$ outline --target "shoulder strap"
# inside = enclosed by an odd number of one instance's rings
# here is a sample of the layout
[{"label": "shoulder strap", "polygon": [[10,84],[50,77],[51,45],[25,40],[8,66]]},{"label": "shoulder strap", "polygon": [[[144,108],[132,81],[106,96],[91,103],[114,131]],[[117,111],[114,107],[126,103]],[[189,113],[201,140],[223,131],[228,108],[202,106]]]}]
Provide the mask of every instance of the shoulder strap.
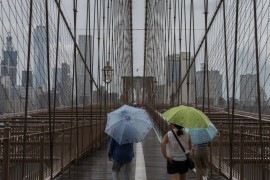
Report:
[{"label": "shoulder strap", "polygon": [[174,131],[172,129],[172,132],[174,135],[177,141],[182,149],[185,154],[186,152],[183,146],[176,135]]}]

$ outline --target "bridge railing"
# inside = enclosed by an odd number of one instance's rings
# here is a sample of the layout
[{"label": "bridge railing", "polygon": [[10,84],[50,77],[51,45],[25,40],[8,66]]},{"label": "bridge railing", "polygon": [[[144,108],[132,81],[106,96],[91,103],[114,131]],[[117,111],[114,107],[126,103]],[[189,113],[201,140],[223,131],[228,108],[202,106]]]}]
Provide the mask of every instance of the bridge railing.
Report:
[{"label": "bridge railing", "polygon": [[[105,126],[104,117],[90,121],[89,116],[83,120],[78,121],[78,125],[75,119],[72,121],[63,120],[56,123],[54,128],[52,142],[50,142],[49,122],[44,118],[43,122],[39,119],[29,121],[27,127],[27,134],[25,143],[23,140],[23,121],[18,120],[16,121],[13,120],[8,122],[0,128],[0,159],[1,175],[3,180],[22,179],[45,179],[54,177],[62,173],[75,162],[83,156],[87,152],[100,146],[100,145],[106,137],[103,130]],[[50,150],[54,150],[51,156]],[[26,150],[25,154],[23,151],[24,147]],[[22,172],[24,168],[24,173]]]},{"label": "bridge railing", "polygon": [[[228,177],[231,172],[232,176],[237,179],[263,179],[262,174],[269,179],[270,171],[269,165],[270,135],[270,123],[263,123],[261,128],[256,120],[251,121],[247,117],[246,122],[243,122],[244,119],[239,118],[238,122],[234,122],[234,131],[231,136],[229,130],[230,123],[226,122],[221,123],[219,122],[218,124],[214,122],[217,126],[219,131],[219,136],[212,142],[211,147],[211,160],[213,167],[217,169],[220,173]],[[259,134],[260,128],[262,132],[262,141],[260,138]],[[230,149],[230,143],[232,143],[232,149]],[[263,150],[260,148],[263,147]]]},{"label": "bridge railing", "polygon": [[[231,119],[228,119],[228,115],[224,112],[215,112],[212,114],[207,114],[218,129],[219,133],[215,139],[211,142],[210,147],[210,157],[209,161],[212,169],[216,171],[221,175],[229,179],[231,172],[233,179],[248,180],[253,180],[262,179],[262,173],[266,179],[270,178],[270,121],[263,121],[260,126],[257,119],[249,117],[239,116],[235,115],[234,120],[234,132],[232,133],[229,132],[231,123],[230,124]],[[165,134],[169,129],[168,123],[167,123],[159,112],[159,111],[150,106],[146,106],[147,110],[151,115],[161,131]],[[260,129],[262,132],[262,141],[259,136]],[[230,143],[233,143],[232,148],[230,150]]]}]

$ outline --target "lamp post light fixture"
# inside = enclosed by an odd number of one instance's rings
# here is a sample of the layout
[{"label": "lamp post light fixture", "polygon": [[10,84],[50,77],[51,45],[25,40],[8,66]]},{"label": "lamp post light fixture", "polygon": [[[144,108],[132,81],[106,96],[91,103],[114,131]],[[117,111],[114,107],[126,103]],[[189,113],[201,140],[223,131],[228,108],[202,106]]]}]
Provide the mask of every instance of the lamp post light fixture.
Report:
[{"label": "lamp post light fixture", "polygon": [[112,81],[113,71],[112,67],[110,65],[108,60],[106,63],[106,67],[105,65],[102,70],[103,72],[103,81],[107,84],[111,82]]},{"label": "lamp post light fixture", "polygon": [[157,92],[157,87],[158,83],[156,79],[154,77],[153,84],[153,99],[154,103],[153,101],[154,105],[156,104]]},{"label": "lamp post light fixture", "polygon": [[110,66],[109,61],[107,61],[105,66],[104,66],[102,70],[103,72],[103,81],[105,82],[106,86],[105,92],[104,97],[105,95],[104,99],[105,103],[104,101],[105,105],[105,112],[107,112],[107,98],[108,84],[112,81],[113,71],[112,67]]}]

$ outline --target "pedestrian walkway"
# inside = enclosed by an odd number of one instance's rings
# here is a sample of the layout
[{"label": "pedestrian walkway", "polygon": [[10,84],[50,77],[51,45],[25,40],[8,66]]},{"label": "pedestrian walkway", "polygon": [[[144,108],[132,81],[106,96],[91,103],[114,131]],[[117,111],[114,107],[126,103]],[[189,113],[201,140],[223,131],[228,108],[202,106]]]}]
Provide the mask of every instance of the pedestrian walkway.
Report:
[{"label": "pedestrian walkway", "polygon": [[[170,178],[166,172],[166,161],[162,157],[159,139],[158,139],[154,130],[151,130],[142,144],[141,143],[135,144],[135,157],[133,161],[132,176],[132,180],[166,180]],[[56,178],[59,180],[65,180],[69,179],[76,180],[108,180],[112,179],[111,170],[112,162],[109,161],[107,157],[107,147],[105,146],[99,150],[91,154],[87,157],[82,160],[78,165],[72,167],[63,174],[63,176]],[[194,171],[189,171],[186,179],[195,179],[196,175]],[[221,180],[225,178],[223,178],[214,174],[212,178],[207,179],[216,179]]]}]

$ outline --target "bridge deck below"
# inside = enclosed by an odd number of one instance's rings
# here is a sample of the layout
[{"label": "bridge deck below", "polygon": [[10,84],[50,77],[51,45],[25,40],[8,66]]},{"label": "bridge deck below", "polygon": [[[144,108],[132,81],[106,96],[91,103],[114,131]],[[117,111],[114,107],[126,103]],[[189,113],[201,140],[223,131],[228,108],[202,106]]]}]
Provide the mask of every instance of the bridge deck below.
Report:
[{"label": "bridge deck below", "polygon": [[[138,176],[143,176],[140,173],[143,168],[139,165],[138,166],[139,161],[138,159],[143,156],[145,163],[145,175],[148,180],[153,180],[151,179],[159,180],[170,179],[166,171],[166,162],[162,157],[160,147],[160,143],[154,131],[152,130],[147,136],[141,147],[139,143],[134,147],[136,155],[133,161],[132,175],[132,179],[144,179]],[[61,177],[57,178],[59,180],[71,179],[74,180],[84,180],[88,179],[95,180],[101,180],[112,179],[111,170],[112,162],[108,161],[107,154],[107,147],[105,146],[97,151],[80,161],[77,165],[72,167],[64,173]],[[189,171],[187,175],[187,179],[196,179],[196,175],[193,171]],[[215,174],[213,174],[213,177],[207,179],[216,179],[220,180],[225,179]],[[138,147],[143,149],[143,153],[140,153]]]}]

